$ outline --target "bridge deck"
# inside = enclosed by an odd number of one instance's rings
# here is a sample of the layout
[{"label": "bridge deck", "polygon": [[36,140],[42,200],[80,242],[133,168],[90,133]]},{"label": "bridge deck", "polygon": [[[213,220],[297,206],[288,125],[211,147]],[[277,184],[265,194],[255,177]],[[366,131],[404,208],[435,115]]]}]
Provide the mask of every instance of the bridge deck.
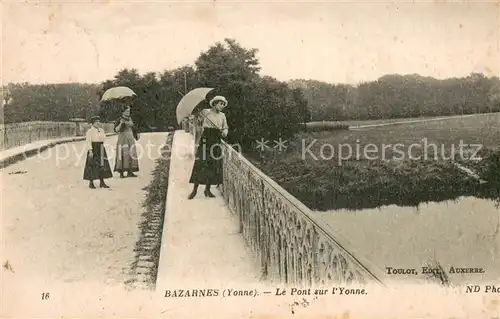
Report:
[{"label": "bridge deck", "polygon": [[178,130],[174,136],[172,151],[172,158],[170,166],[169,182],[160,261],[156,290],[161,291],[178,287],[184,289],[206,287],[221,289],[225,287],[233,287],[247,285],[254,287],[259,278],[259,270],[238,229],[238,224],[236,218],[229,211],[217,187],[211,187],[216,198],[208,198],[203,195],[204,187],[200,185],[197,196],[191,200],[186,199],[192,188],[189,179],[194,159],[192,150],[193,138],[190,134]]},{"label": "bridge deck", "polygon": [[[6,297],[14,296],[24,291],[44,291],[50,288],[55,295],[55,287],[77,284],[96,284],[114,287],[123,287],[125,281],[130,278],[129,267],[135,260],[134,246],[139,236],[138,226],[141,220],[141,202],[145,194],[143,188],[149,184],[152,178],[151,173],[155,165],[156,152],[151,156],[141,156],[139,160],[140,171],[137,178],[119,179],[117,175],[113,178],[106,181],[111,189],[100,189],[98,181],[94,190],[88,188],[87,182],[82,179],[85,160],[85,143],[81,142],[62,144],[0,170],[1,199],[0,216],[0,262],[4,265],[8,263],[10,271],[3,271],[0,276]],[[144,150],[147,144],[159,147],[165,142],[165,133],[142,134],[138,143]],[[117,136],[106,139],[105,146],[113,169],[114,166],[114,152]],[[17,303],[10,299],[12,307],[16,307]],[[13,154],[10,150],[3,154]]]}]

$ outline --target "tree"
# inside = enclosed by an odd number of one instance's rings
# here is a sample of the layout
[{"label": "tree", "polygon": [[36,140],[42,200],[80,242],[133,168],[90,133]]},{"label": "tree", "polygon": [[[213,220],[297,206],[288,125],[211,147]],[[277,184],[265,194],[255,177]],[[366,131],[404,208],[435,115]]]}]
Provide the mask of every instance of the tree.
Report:
[{"label": "tree", "polygon": [[27,83],[16,84],[10,83],[3,89],[8,94],[4,97],[5,103],[3,110],[5,123],[32,121],[67,121],[71,118],[79,117],[84,118],[91,113],[93,109],[98,103],[98,86],[93,84],[64,83],[62,84],[40,84],[34,85]]},{"label": "tree", "polygon": [[299,129],[299,125],[303,120],[304,114],[303,105],[304,101],[298,98],[294,99],[293,90],[286,84],[270,77],[259,77],[260,67],[259,62],[256,56],[258,49],[246,49],[240,46],[235,40],[225,39],[224,44],[217,43],[201,54],[195,63],[199,86],[213,87],[217,89],[208,98],[216,94],[225,95],[230,104],[225,111],[230,129],[229,140],[233,143],[238,143],[246,150],[252,149],[256,140],[263,138],[267,140],[272,140],[280,137],[285,139],[290,137]]},{"label": "tree", "polygon": [[259,62],[256,56],[258,49],[247,50],[240,46],[235,40],[229,39],[225,39],[226,48],[222,43],[217,43],[199,56],[195,63],[199,84],[202,86],[207,86],[225,88],[229,88],[233,83],[236,87],[242,81],[251,81],[257,78],[260,70]]}]

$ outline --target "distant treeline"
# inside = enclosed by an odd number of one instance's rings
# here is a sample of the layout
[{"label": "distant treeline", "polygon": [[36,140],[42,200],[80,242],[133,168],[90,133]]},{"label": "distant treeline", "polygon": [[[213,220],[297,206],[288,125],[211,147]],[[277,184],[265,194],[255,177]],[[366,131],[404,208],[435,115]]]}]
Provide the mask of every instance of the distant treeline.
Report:
[{"label": "distant treeline", "polygon": [[135,104],[134,115],[140,114],[139,125],[159,126],[163,128],[176,125],[175,118],[174,101],[183,96],[177,91],[179,87],[172,83],[171,74],[176,71],[164,71],[158,80],[155,73],[148,73],[142,76],[138,74],[136,70],[120,70],[114,79],[100,84],[83,84],[75,83],[53,84],[44,84],[36,85],[27,83],[19,84],[9,84],[3,88],[5,105],[3,107],[3,121],[7,123],[33,121],[67,121],[73,118],[79,118],[87,120],[94,115],[101,115],[105,121],[114,121],[118,115],[117,110],[107,103],[100,103],[100,98],[106,89],[116,85],[127,85],[136,91],[138,98]]},{"label": "distant treeline", "polygon": [[[354,86],[341,84],[337,85],[311,80],[297,80],[282,82],[271,77],[259,75],[260,63],[256,55],[258,49],[245,49],[234,40],[226,39],[224,43],[217,43],[201,54],[192,65],[161,72],[151,72],[141,75],[134,69],[120,70],[114,78],[98,84],[9,84],[2,87],[3,99],[0,121],[7,123],[37,120],[66,121],[71,118],[88,118],[95,114],[100,114],[104,120],[115,120],[118,112],[112,105],[100,104],[100,97],[107,88],[119,85],[130,86],[138,95],[133,108],[138,124],[144,128],[153,127],[164,129],[172,126],[176,127],[175,107],[186,91],[197,87],[206,86],[215,88],[209,97],[218,94],[226,95],[230,105],[225,111],[231,128],[229,140],[247,145],[263,138],[269,140],[289,137],[305,127],[302,123],[312,121],[328,121],[381,119],[480,113],[500,111],[500,81],[497,77],[488,78],[481,74],[472,74],[468,77],[441,80],[415,75],[404,76],[394,75],[383,76],[379,80]],[[199,107],[209,107],[206,101]]]},{"label": "distant treeline", "polygon": [[15,84],[10,83],[2,88],[4,102],[2,106],[4,111],[0,113],[3,118],[3,122],[7,123],[33,121],[67,121],[71,118],[86,118],[98,111],[99,96],[98,95],[99,85],[93,84],[81,84],[77,83],[57,84],[41,84],[37,85],[26,83]]},{"label": "distant treeline", "polygon": [[416,75],[386,75],[375,81],[363,83],[357,86],[342,84],[333,84],[312,80],[293,80],[288,82],[292,88],[301,88],[307,101],[311,117],[309,121],[369,120],[380,119],[469,114],[492,112],[500,112],[500,81],[498,77],[489,78],[481,74],[474,73],[464,78],[454,78],[442,80]]},{"label": "distant treeline", "polygon": [[98,114],[105,120],[114,121],[119,115],[119,106],[113,103],[99,103],[100,98],[106,89],[115,86],[127,86],[136,92],[137,98],[132,106],[132,117],[137,124],[144,129],[154,127],[161,130],[171,126],[178,127],[176,116],[176,106],[186,92],[197,87],[210,87],[215,88],[197,110],[208,107],[208,100],[215,95],[223,95],[229,100],[229,106],[224,110],[231,128],[228,139],[232,143],[238,143],[244,148],[252,147],[255,141],[264,138],[270,140],[281,137],[286,139],[296,133],[309,116],[307,109],[307,103],[300,89],[292,89],[285,83],[271,77],[259,75],[260,63],[256,55],[259,50],[243,48],[233,39],[225,39],[224,43],[217,43],[201,53],[194,63],[177,69],[160,72],[152,72],[141,75],[134,69],[124,69],[119,71],[115,77],[99,84],[52,84],[46,85],[10,84],[3,88],[4,106],[4,119],[5,123],[38,120],[65,121],[72,117],[89,119],[91,115]]}]

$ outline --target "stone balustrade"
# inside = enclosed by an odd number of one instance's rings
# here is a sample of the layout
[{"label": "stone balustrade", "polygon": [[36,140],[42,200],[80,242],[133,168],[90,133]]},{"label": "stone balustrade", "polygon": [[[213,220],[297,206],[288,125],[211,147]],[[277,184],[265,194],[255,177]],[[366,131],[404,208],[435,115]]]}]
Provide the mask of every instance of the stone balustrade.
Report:
[{"label": "stone balustrade", "polygon": [[313,285],[311,284],[356,283],[380,282],[384,274],[368,261],[356,256],[354,247],[350,247],[346,240],[341,240],[322,222],[316,219],[313,212],[252,164],[228,144],[224,143],[223,186],[224,198],[230,209],[238,218],[242,235],[259,260],[263,277],[272,281],[293,284]]},{"label": "stone balustrade", "polygon": [[[347,240],[337,235],[323,222],[317,219],[312,211],[252,164],[231,146],[223,141],[223,184],[221,190],[230,210],[238,219],[242,235],[258,260],[263,278],[272,282],[309,286],[314,284],[318,285],[360,283],[374,282],[382,284],[383,272],[370,262],[355,253],[355,247],[350,246]],[[190,128],[191,132],[197,131]]]},{"label": "stone balustrade", "polygon": [[[86,123],[64,122],[32,121],[34,122],[28,122],[4,124],[0,124],[0,150],[3,150],[28,144],[36,141],[47,140],[84,135],[90,124]],[[107,134],[113,132],[113,123],[103,123],[103,127]]]}]

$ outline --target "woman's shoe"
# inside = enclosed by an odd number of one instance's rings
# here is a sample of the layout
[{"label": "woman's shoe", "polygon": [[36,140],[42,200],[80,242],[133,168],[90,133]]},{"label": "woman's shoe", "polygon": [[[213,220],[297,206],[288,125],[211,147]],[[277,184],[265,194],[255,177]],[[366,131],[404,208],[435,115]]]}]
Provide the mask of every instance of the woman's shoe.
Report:
[{"label": "woman's shoe", "polygon": [[127,177],[136,177],[138,176],[132,173],[133,172],[128,172],[127,175]]},{"label": "woman's shoe", "polygon": [[120,173],[120,178],[125,178],[124,174],[122,173]]},{"label": "woman's shoe", "polygon": [[103,183],[100,183],[100,188],[110,188],[107,184]]},{"label": "woman's shoe", "polygon": [[193,199],[196,195],[197,193],[197,191],[192,191],[188,197],[189,200]]},{"label": "woman's shoe", "polygon": [[204,194],[205,194],[206,197],[214,198],[215,196],[216,195],[212,194],[210,190],[205,190]]},{"label": "woman's shoe", "polygon": [[96,188],[94,184],[92,183],[93,182],[89,183],[89,188],[94,189]]}]

